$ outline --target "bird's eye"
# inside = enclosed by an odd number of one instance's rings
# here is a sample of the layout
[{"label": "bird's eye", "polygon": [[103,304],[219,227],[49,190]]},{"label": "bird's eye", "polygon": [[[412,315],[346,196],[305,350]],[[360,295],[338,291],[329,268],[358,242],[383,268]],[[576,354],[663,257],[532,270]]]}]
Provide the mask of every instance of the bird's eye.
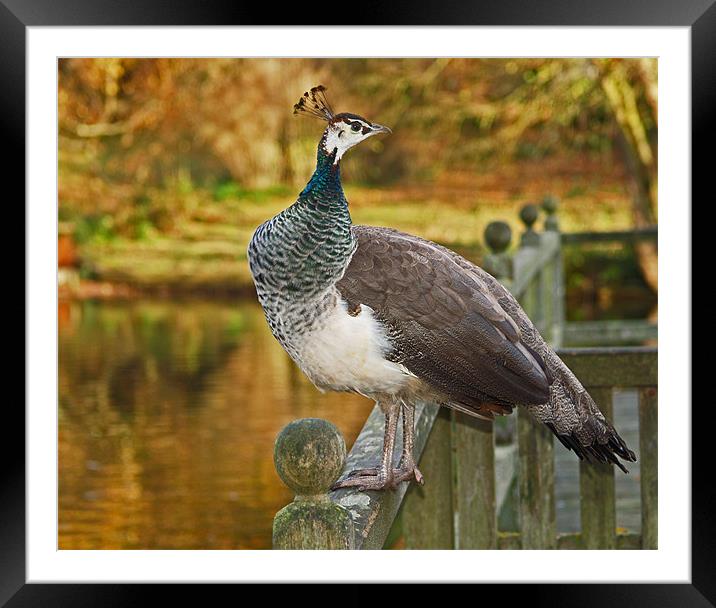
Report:
[{"label": "bird's eye", "polygon": [[351,130],[356,133],[361,130],[361,126],[359,123],[355,122],[351,124]]}]

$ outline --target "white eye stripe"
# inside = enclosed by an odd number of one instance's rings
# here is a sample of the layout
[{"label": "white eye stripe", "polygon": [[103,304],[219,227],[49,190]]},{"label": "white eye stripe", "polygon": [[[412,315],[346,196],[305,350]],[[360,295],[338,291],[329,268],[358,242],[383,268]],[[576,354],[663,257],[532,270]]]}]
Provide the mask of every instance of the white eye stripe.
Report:
[{"label": "white eye stripe", "polygon": [[372,125],[363,121],[359,119],[351,119],[350,122],[344,123],[348,128],[350,128],[356,123],[361,124],[361,128],[365,128],[372,129]]}]

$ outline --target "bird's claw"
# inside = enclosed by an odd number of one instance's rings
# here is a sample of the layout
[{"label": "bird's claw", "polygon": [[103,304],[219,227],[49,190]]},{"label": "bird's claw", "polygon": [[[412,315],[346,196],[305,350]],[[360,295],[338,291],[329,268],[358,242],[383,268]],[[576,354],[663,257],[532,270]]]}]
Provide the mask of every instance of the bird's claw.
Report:
[{"label": "bird's claw", "polygon": [[352,471],[347,474],[342,480],[338,480],[331,488],[333,490],[349,487],[356,487],[360,491],[393,489],[396,487],[392,475],[386,476],[378,469],[364,469]]},{"label": "bird's claw", "polygon": [[425,482],[424,477],[415,464],[410,465],[406,465],[394,470],[393,473],[397,483],[404,481],[409,481],[413,480],[418,484],[422,486]]},{"label": "bird's claw", "polygon": [[374,490],[396,489],[398,485],[404,481],[410,481],[414,479],[419,485],[424,485],[424,477],[417,467],[413,465],[394,469],[387,476],[381,469],[377,468],[358,469],[350,472],[342,479],[338,481],[332,486],[332,490],[349,487],[357,487],[359,491]]}]

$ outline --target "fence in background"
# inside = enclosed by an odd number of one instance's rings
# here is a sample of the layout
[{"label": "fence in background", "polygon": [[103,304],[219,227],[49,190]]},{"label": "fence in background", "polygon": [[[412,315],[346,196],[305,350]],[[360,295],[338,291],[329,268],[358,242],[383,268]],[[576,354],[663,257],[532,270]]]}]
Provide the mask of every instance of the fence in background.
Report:
[{"label": "fence in background", "polygon": [[[395,491],[360,492],[353,488],[328,490],[344,471],[373,467],[380,459],[384,425],[381,410],[374,408],[349,454],[338,430],[325,420],[309,419],[292,422],[278,436],[274,457],[279,474],[297,498],[275,516],[273,544],[276,549],[379,549],[401,534],[407,548],[460,549],[654,549],[657,545],[657,348],[645,347],[568,348],[578,342],[605,344],[607,335],[613,341],[656,338],[656,327],[643,322],[624,321],[565,323],[562,248],[564,243],[656,237],[655,230],[624,233],[564,235],[559,232],[555,200],[547,197],[542,206],[546,214],[544,232],[534,231],[540,208],[529,204],[519,213],[525,228],[516,253],[509,254],[511,231],[507,223],[493,221],[484,234],[490,252],[483,265],[511,290],[544,337],[559,353],[611,420],[614,388],[636,388],[639,396],[639,451],[641,470],[641,533],[617,531],[614,467],[580,463],[580,533],[559,535],[556,529],[553,436],[545,426],[534,421],[524,408],[518,408],[515,444],[496,447],[494,425],[428,402],[415,406],[415,453],[427,485],[403,484]],[[519,490],[518,512],[519,532],[500,532],[497,518],[515,479]]]}]

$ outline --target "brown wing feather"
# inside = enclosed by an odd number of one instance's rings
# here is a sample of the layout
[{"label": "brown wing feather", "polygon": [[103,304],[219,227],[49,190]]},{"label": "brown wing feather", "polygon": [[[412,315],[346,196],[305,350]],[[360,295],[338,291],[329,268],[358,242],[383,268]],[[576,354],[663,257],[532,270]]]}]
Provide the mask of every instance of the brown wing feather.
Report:
[{"label": "brown wing feather", "polygon": [[446,393],[458,403],[487,414],[501,409],[509,413],[510,405],[523,404],[528,406],[548,402],[550,380],[541,357],[522,342],[517,324],[503,309],[478,275],[457,263],[440,248],[426,241],[389,229],[357,226],[353,228],[358,248],[337,288],[352,307],[361,304],[369,306],[390,330],[395,352],[391,356],[427,383]]},{"label": "brown wing feather", "polygon": [[[449,249],[414,236],[410,238],[440,250],[468,273],[476,274],[493,297],[519,328],[520,343],[532,353],[542,368],[550,384],[550,402],[529,407],[531,414],[547,425],[563,444],[569,449],[574,450],[580,459],[601,462],[612,462],[625,472],[625,467],[617,460],[617,456],[629,461],[636,461],[636,457],[602,413],[578,380],[541,336],[510,292],[499,282],[483,270]],[[451,404],[457,409],[482,416],[488,409],[483,402],[479,410],[475,407],[463,408],[458,404]],[[394,232],[388,229],[360,228],[359,232],[364,230]]]}]

